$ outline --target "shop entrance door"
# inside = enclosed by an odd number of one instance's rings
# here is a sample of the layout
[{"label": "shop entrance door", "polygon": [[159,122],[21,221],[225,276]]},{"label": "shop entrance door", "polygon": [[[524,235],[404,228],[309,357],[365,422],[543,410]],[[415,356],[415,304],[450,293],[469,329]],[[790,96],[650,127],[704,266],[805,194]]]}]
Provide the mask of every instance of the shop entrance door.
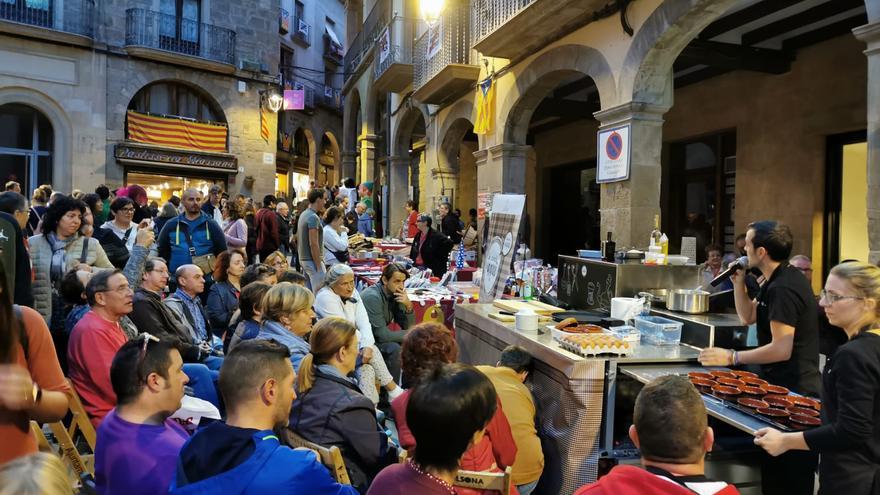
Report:
[{"label": "shop entrance door", "polygon": [[27,195],[27,191],[31,185],[28,180],[30,165],[30,158],[27,154],[23,153],[6,152],[0,151],[0,176],[4,183],[8,180],[16,180],[20,185],[24,194]]},{"label": "shop entrance door", "polygon": [[825,276],[831,268],[843,260],[854,260],[867,261],[869,252],[868,239],[867,198],[867,152],[866,131],[845,134],[829,137],[827,149],[826,205],[824,233],[825,245],[823,251],[823,272]]}]

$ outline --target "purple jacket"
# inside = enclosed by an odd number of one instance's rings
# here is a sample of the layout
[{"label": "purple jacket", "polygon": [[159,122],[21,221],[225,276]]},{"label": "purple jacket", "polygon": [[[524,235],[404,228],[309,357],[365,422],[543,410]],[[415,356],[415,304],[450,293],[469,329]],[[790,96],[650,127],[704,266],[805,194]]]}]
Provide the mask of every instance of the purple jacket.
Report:
[{"label": "purple jacket", "polygon": [[246,222],[242,219],[238,219],[223,228],[226,240],[228,246],[233,247],[246,247],[248,235]]}]

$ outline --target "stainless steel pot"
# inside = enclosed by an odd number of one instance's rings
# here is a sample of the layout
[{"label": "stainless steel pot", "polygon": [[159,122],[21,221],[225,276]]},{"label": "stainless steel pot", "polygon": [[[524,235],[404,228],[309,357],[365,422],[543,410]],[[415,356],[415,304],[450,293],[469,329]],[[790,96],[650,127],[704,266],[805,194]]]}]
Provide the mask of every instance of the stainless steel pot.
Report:
[{"label": "stainless steel pot", "polygon": [[666,307],[668,310],[685,312],[692,314],[696,314],[708,312],[709,308],[709,299],[710,293],[702,290],[688,289],[675,289],[668,291],[666,299]]}]

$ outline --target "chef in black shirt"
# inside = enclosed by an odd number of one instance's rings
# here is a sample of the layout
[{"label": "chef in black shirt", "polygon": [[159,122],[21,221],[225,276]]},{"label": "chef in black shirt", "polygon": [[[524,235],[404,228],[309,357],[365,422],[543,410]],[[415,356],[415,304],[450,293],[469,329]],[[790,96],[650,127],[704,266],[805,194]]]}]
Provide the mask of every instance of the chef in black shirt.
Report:
[{"label": "chef in black shirt", "polygon": [[[699,360],[704,366],[735,366],[743,364],[761,364],[762,377],[773,384],[783,386],[803,395],[818,397],[820,378],[819,371],[817,307],[809,281],[796,269],[787,263],[792,247],[792,235],[788,226],[776,221],[761,221],[750,224],[746,236],[746,250],[750,267],[759,271],[765,280],[756,298],[749,297],[741,271],[732,276],[736,309],[742,323],[746,325],[756,324],[759,347],[745,351],[739,351],[717,348],[707,348],[701,352]],[[762,465],[762,488],[764,494],[812,495],[817,457],[810,452],[791,452],[777,458],[766,457]]]}]

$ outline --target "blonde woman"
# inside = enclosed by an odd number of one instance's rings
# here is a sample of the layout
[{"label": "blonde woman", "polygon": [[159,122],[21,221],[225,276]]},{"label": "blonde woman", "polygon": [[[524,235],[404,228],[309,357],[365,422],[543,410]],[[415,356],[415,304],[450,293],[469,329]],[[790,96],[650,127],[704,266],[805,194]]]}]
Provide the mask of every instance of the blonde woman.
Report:
[{"label": "blonde woman", "polygon": [[268,256],[261,262],[275,269],[276,273],[280,275],[286,272],[290,267],[286,255],[280,251],[275,251]]},{"label": "blonde woman", "polygon": [[387,389],[390,401],[402,394],[403,390],[396,383],[388,368],[380,351],[376,346],[371,324],[364,304],[356,290],[354,274],[349,265],[337,264],[329,268],[325,280],[325,286],[317,293],[315,301],[315,310],[320,318],[340,317],[355,325],[358,332],[359,349],[357,373],[358,381],[362,393],[377,405],[379,401],[379,394],[375,385],[377,377],[381,385]]},{"label": "blonde woman", "polygon": [[312,323],[315,313],[312,308],[314,301],[314,296],[307,288],[287,282],[282,282],[272,287],[263,297],[261,307],[261,315],[262,321],[260,331],[256,338],[261,339],[273,339],[286,346],[290,351],[294,370],[298,372],[302,360],[309,352],[309,344],[304,338],[312,329]]},{"label": "blonde woman", "polygon": [[843,329],[849,338],[826,363],[823,375],[822,399],[822,426],[797,433],[783,433],[771,428],[757,430],[755,443],[775,457],[791,450],[808,450],[822,454],[819,469],[819,494],[838,494],[857,495],[877,493],[877,474],[880,470],[880,407],[876,407],[880,399],[880,268],[866,263],[852,262],[838,265],[831,270],[820,299],[830,323]]},{"label": "blonde woman", "polygon": [[72,481],[68,475],[68,471],[58,456],[44,452],[40,452],[28,456],[22,457],[0,466],[0,495],[71,495],[75,493]]},{"label": "blonde woman", "polygon": [[317,322],[310,338],[311,350],[302,361],[297,379],[297,397],[294,401],[290,416],[289,428],[310,441],[329,447],[336,446],[340,449],[353,486],[363,493],[374,476],[383,468],[397,461],[397,450],[389,444],[387,434],[377,425],[375,405],[360,392],[355,380],[349,376],[354,372],[359,351],[356,326],[342,318],[330,317]]}]

